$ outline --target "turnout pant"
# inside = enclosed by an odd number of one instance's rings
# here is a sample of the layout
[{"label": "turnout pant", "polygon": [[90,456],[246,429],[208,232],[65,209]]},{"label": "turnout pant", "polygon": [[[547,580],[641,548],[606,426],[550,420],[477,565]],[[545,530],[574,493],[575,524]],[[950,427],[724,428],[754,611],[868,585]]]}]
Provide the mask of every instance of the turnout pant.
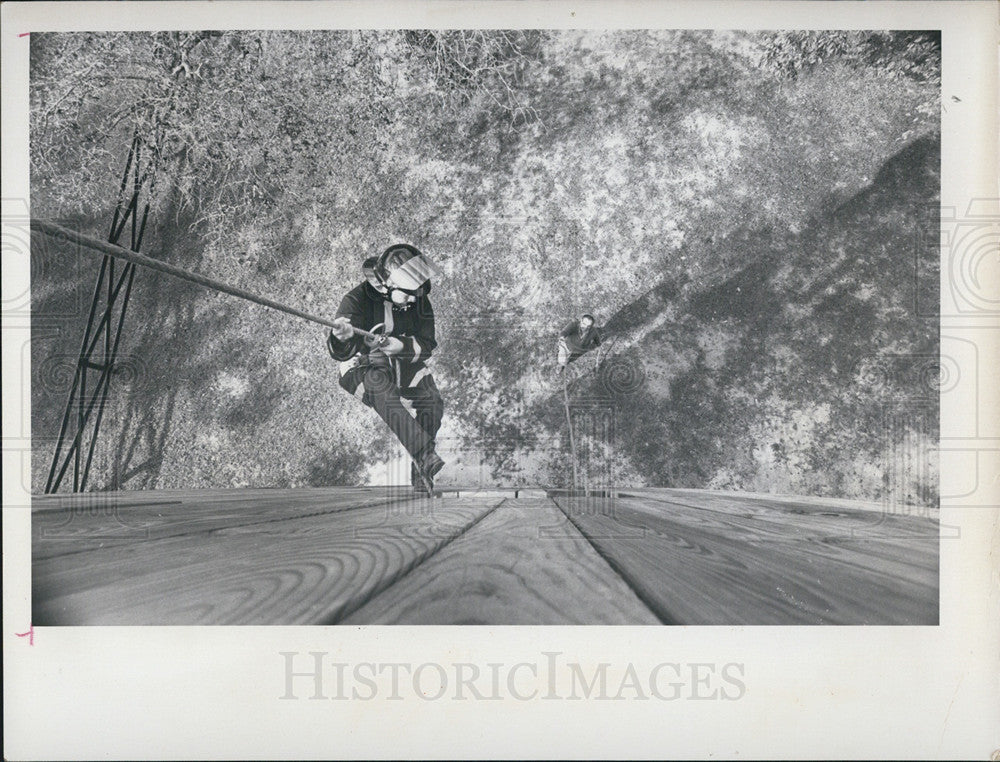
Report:
[{"label": "turnout pant", "polygon": [[385,358],[379,359],[373,357],[368,363],[359,365],[340,376],[340,386],[356,396],[360,391],[363,403],[372,408],[384,421],[413,459],[419,463],[434,447],[434,439],[440,427],[444,408],[443,400],[430,373],[425,371],[416,375],[412,385],[400,388],[392,366]]},{"label": "turnout pant", "polygon": [[558,346],[558,350],[557,361],[558,365],[565,367],[570,362],[571,358],[569,349],[565,339],[560,339]]}]

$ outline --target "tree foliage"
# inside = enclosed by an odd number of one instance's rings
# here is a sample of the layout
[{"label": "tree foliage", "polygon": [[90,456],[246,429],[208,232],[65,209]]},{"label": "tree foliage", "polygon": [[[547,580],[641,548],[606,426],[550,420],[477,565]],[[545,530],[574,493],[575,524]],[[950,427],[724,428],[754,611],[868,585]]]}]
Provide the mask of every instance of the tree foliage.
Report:
[{"label": "tree foliage", "polygon": [[[315,313],[331,314],[344,291],[359,280],[359,261],[399,238],[423,247],[442,268],[433,292],[441,348],[434,370],[446,397],[445,447],[483,465],[490,480],[557,482],[565,478],[565,418],[550,374],[555,329],[583,309],[596,313],[618,338],[612,365],[582,381],[581,393],[610,401],[618,421],[614,443],[591,443],[621,477],[651,483],[793,489],[871,496],[882,493],[881,471],[863,466],[880,458],[879,390],[865,387],[851,364],[894,354],[934,352],[934,341],[894,284],[907,277],[914,258],[905,232],[923,224],[936,197],[935,154],[940,80],[940,40],[931,32],[781,32],[461,30],[355,31],[330,32],[226,32],[45,34],[32,36],[31,109],[32,209],[37,216],[65,219],[94,233],[104,234],[129,140],[138,132],[156,177],[147,252]],[[277,314],[141,273],[125,346],[143,369],[143,384],[116,388],[103,483],[130,487],[353,482],[372,478],[371,464],[394,456],[393,444],[378,421],[340,391],[319,331]],[[32,287],[37,314],[66,315],[92,270],[44,268]],[[34,387],[33,425],[40,438],[56,429],[65,390],[39,382]],[[33,345],[38,373],[53,356],[72,356],[78,327],[67,318],[64,330]],[[925,266],[921,294],[937,287]]]}]

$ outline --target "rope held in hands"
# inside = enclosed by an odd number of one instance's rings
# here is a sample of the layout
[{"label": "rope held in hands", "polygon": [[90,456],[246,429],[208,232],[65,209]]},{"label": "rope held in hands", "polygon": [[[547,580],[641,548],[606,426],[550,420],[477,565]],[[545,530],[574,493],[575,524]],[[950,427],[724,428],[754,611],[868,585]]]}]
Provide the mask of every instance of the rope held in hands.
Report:
[{"label": "rope held in hands", "polygon": [[[45,234],[55,239],[77,244],[86,249],[165,273],[212,290],[247,300],[278,311],[321,325],[333,328],[338,326],[332,320],[310,314],[248,291],[149,257],[129,249],[94,238],[45,220],[33,219],[30,224],[32,230]],[[352,326],[354,333],[379,342],[384,336]]]}]

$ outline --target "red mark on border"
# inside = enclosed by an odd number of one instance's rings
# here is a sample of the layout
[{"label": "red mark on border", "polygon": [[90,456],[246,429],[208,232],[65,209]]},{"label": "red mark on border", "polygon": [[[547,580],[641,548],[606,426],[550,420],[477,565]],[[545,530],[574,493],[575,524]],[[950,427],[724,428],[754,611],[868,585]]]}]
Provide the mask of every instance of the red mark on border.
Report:
[{"label": "red mark on border", "polygon": [[23,37],[28,36],[31,34],[29,33],[22,33],[18,35],[19,38]]},{"label": "red mark on border", "polygon": [[14,633],[18,637],[28,637],[29,646],[33,646],[33,637],[34,631],[33,624],[31,624],[28,631],[24,633]]}]

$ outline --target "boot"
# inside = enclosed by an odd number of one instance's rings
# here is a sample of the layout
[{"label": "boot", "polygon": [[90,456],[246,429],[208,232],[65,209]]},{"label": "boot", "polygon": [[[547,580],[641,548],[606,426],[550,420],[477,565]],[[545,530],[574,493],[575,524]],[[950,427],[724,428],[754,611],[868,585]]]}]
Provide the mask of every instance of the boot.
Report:
[{"label": "boot", "polygon": [[415,463],[411,462],[410,468],[411,476],[411,485],[414,493],[419,494],[427,495],[428,491],[426,486]]},{"label": "boot", "polygon": [[[445,463],[435,451],[431,448],[419,458],[417,466],[433,489],[433,480],[437,473],[444,467]],[[421,486],[426,490],[423,484],[421,479]]]}]

